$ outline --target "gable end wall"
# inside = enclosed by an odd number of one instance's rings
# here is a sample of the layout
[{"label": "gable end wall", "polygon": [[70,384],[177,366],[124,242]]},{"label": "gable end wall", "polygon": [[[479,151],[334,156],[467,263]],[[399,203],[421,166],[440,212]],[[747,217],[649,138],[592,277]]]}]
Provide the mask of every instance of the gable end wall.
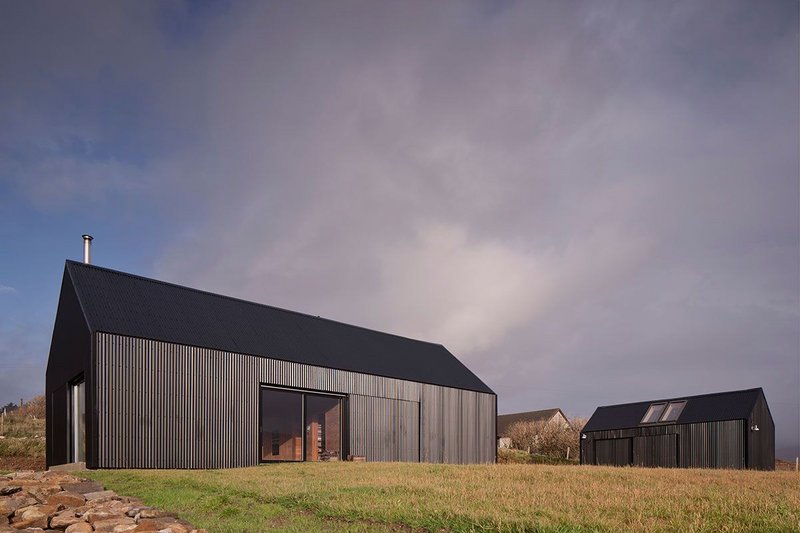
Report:
[{"label": "gable end wall", "polygon": [[68,435],[69,382],[82,373],[86,381],[87,407],[87,464],[93,466],[95,446],[92,436],[95,429],[94,419],[90,410],[91,400],[91,336],[70,277],[65,269],[61,288],[46,372],[45,394],[46,404],[46,463],[48,467],[59,464],[64,464],[70,460],[69,454]]},{"label": "gable end wall", "polygon": [[[747,450],[748,468],[759,470],[775,470],[775,430],[774,423],[763,393],[758,396],[746,428],[747,432]],[[753,431],[749,428],[757,425],[760,431]]]}]

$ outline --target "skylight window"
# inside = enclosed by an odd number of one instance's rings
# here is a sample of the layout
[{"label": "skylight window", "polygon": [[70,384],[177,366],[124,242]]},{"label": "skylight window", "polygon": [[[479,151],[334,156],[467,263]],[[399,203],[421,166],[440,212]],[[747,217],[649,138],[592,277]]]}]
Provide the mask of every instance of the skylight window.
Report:
[{"label": "skylight window", "polygon": [[687,402],[685,401],[675,401],[669,403],[664,412],[659,420],[662,422],[669,422],[676,421],[680,415]]},{"label": "skylight window", "polygon": [[667,404],[665,403],[654,403],[656,404],[651,404],[641,422],[643,424],[648,424],[657,422],[659,418]]}]

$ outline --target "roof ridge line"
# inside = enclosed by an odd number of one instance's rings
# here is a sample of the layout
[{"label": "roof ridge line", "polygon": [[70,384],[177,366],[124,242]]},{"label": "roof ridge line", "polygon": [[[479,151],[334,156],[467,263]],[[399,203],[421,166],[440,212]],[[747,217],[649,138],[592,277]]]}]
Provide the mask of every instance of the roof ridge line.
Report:
[{"label": "roof ridge line", "polygon": [[605,405],[598,406],[597,408],[615,407],[640,404],[649,404],[662,402],[666,402],[695,399],[694,398],[707,397],[746,392],[763,391],[763,387],[753,387],[755,388],[742,389],[718,392],[694,395],[690,396],[678,396],[670,398],[657,399]]},{"label": "roof ridge line", "polygon": [[205,290],[135,274],[106,267],[102,267],[73,260],[67,259],[66,262],[75,266],[92,268],[153,283],[159,284],[194,292],[244,303],[251,305],[273,309],[278,311],[290,313],[306,317],[325,321],[340,325],[380,334],[387,335],[411,341],[418,342],[440,347],[449,352],[443,344],[435,342],[414,338],[348,323],[333,319],[262,303],[222,294],[212,292]]}]

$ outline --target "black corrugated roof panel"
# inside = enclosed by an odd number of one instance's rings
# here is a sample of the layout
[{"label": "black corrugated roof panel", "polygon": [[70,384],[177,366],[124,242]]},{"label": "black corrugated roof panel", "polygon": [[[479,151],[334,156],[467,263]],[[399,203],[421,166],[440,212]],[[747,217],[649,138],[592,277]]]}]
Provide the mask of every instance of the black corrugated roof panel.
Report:
[{"label": "black corrugated roof panel", "polygon": [[598,407],[583,429],[583,432],[599,431],[631,428],[649,424],[640,424],[650,405],[656,403],[665,403],[686,400],[686,404],[677,420],[671,424],[680,424],[729,420],[746,419],[750,416],[758,396],[763,393],[761,388],[708,394],[686,397],[680,397],[625,404]]},{"label": "black corrugated roof panel", "polygon": [[74,285],[91,330],[261,356],[318,366],[352,371],[489,393],[494,392],[443,346],[367,329],[313,316],[198,290],[73,261],[66,261],[66,270]]}]

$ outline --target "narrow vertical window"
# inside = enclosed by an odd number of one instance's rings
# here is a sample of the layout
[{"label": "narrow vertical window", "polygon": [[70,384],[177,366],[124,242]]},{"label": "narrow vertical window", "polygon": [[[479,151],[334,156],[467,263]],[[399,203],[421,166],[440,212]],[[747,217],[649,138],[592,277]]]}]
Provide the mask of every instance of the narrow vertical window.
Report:
[{"label": "narrow vertical window", "polygon": [[81,380],[72,384],[70,388],[70,426],[71,440],[70,438],[71,458],[72,462],[85,462],[85,381]]}]

